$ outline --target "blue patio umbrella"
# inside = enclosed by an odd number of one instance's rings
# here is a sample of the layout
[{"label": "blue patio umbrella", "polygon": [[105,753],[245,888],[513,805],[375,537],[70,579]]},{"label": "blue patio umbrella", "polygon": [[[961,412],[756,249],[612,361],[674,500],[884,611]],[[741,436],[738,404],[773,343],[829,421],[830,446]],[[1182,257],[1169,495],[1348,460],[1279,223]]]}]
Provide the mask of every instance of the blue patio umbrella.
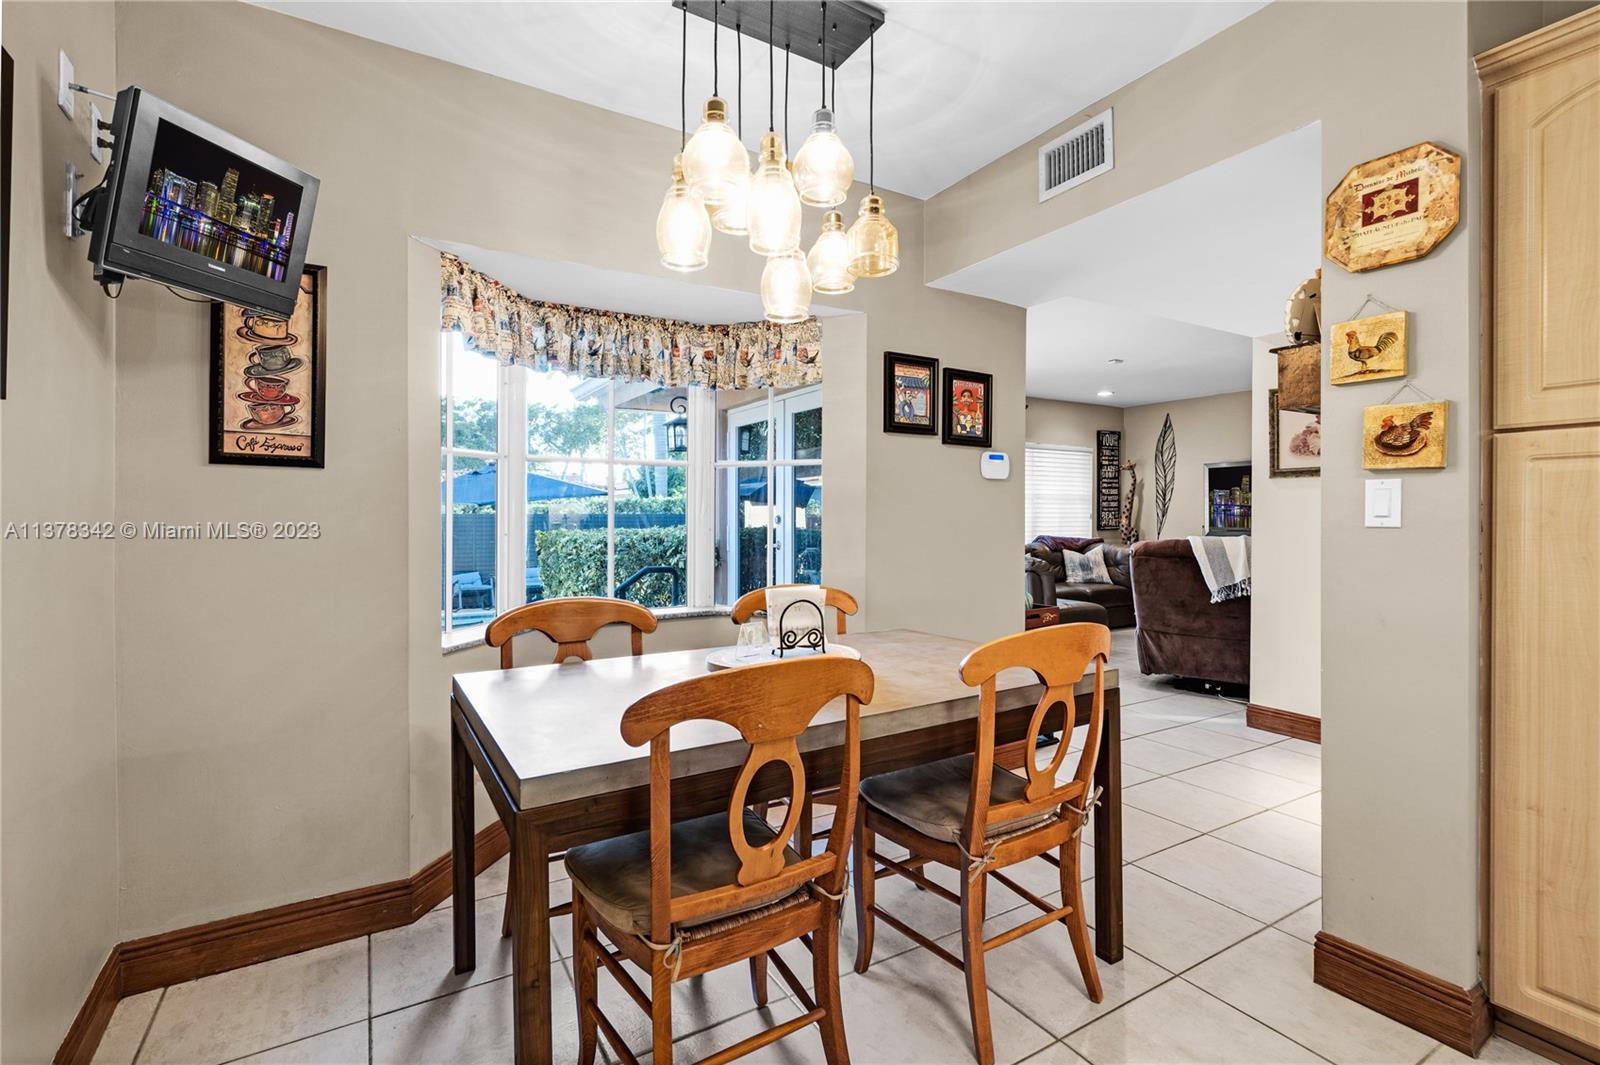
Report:
[{"label": "blue patio umbrella", "polygon": [[[738,483],[739,496],[743,501],[760,505],[768,502],[766,477],[764,475],[748,479],[741,479]],[[818,488],[797,478],[794,485],[795,505],[801,507],[806,506]]]},{"label": "blue patio umbrella", "polygon": [[[457,504],[491,504],[497,502],[497,465],[491,462],[482,468],[458,475],[453,480],[453,501]],[[530,471],[526,477],[526,499],[534,501],[602,496],[606,490],[578,482],[573,482]],[[441,483],[441,496],[443,500],[446,486]]]}]

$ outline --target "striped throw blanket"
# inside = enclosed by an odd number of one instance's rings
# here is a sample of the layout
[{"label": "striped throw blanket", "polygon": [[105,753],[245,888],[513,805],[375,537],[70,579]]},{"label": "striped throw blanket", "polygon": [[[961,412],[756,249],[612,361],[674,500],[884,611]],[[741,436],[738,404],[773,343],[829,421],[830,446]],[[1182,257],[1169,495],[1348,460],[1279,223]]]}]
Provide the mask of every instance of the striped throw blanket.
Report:
[{"label": "striped throw blanket", "polygon": [[1211,602],[1216,603],[1251,595],[1250,559],[1250,536],[1211,537],[1189,536],[1188,540],[1211,594]]}]

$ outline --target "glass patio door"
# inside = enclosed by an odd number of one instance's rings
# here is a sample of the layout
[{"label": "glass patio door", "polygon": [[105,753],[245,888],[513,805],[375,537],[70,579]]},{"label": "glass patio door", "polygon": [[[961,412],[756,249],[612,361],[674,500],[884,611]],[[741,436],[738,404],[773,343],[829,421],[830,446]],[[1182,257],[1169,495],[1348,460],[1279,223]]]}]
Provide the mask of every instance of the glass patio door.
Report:
[{"label": "glass patio door", "polygon": [[808,388],[781,396],[771,395],[760,401],[727,411],[725,446],[727,504],[723,535],[730,566],[726,592],[729,602],[746,592],[772,584],[821,582],[821,388]]}]

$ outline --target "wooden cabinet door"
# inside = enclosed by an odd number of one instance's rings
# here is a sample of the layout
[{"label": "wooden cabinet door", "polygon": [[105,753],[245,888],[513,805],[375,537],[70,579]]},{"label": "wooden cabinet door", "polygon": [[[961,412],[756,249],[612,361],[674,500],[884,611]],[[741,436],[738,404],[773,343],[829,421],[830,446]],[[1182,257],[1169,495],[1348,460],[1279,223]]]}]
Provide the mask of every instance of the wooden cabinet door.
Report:
[{"label": "wooden cabinet door", "polygon": [[1494,151],[1494,301],[1493,350],[1494,425],[1496,429],[1600,421],[1600,188],[1600,45],[1592,44],[1551,64],[1535,67],[1497,87],[1492,98]]},{"label": "wooden cabinet door", "polygon": [[1490,995],[1496,1004],[1593,1046],[1600,1046],[1600,428],[1586,427],[1510,433],[1494,438],[1492,640],[1490,853],[1491,923]]}]

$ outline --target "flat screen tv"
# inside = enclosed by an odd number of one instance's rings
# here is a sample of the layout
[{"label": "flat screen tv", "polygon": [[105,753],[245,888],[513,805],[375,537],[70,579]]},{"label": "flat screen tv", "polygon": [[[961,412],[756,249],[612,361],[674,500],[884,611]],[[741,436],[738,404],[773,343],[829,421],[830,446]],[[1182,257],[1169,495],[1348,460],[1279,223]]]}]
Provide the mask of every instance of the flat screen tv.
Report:
[{"label": "flat screen tv", "polygon": [[318,179],[251,144],[133,85],[118,94],[112,123],[113,155],[98,201],[86,212],[85,225],[93,228],[89,257],[102,284],[116,283],[128,276],[145,278],[272,315],[288,317],[295,307],[319,185]]}]

